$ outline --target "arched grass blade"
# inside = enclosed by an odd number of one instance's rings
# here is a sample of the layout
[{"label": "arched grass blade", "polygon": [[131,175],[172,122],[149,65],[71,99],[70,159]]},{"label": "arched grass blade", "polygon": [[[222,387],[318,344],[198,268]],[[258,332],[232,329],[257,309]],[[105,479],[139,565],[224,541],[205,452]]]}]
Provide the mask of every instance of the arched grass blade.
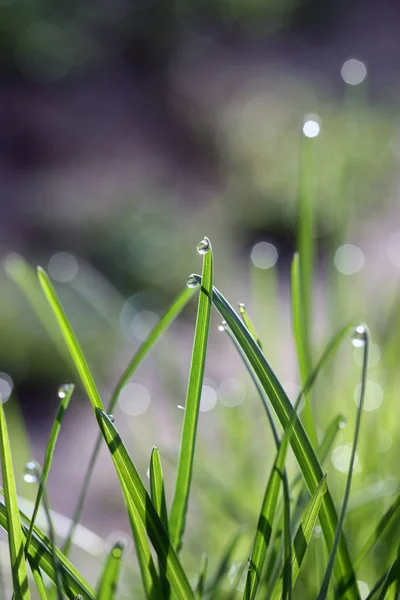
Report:
[{"label": "arched grass blade", "polygon": [[250,333],[256,341],[260,348],[262,349],[262,346],[254,325],[247,311],[246,307],[243,303],[239,303],[239,311],[242,317],[244,323]]},{"label": "arched grass blade", "polygon": [[39,486],[27,537],[25,552],[28,550],[34,525],[46,485],[52,461],[55,448],[63,417],[68,407],[75,386],[72,384],[60,388],[59,395],[61,395],[61,401],[52,428],[46,450]]},{"label": "arched grass blade", "polygon": [[[191,289],[186,287],[174,301],[157,324],[152,330],[147,338],[139,348],[125,369],[116,386],[107,409],[107,413],[112,414],[117,403],[121,392],[123,388],[130,380],[140,365],[150,352],[161,336],[170,326],[196,292],[196,289]],[[92,476],[103,438],[101,433],[99,433],[83,479],[83,484],[78,497],[71,522],[71,526],[63,546],[64,553],[68,554],[70,550],[74,533],[79,520]]]},{"label": "arched grass blade", "polygon": [[98,391],[91,373],[76,337],[63,309],[52,284],[48,275],[41,267],[38,267],[38,278],[50,306],[56,319],[71,356],[93,407],[103,409],[103,405]]},{"label": "arched grass blade", "polygon": [[322,465],[324,463],[331,449],[339,431],[342,429],[345,424],[345,419],[343,415],[339,414],[332,419],[328,424],[325,429],[323,437],[318,449],[318,457]]},{"label": "arched grass blade", "polygon": [[317,600],[325,600],[327,595],[331,576],[335,561],[340,538],[342,533],[342,529],[349,499],[352,479],[361,422],[361,418],[364,404],[365,391],[367,380],[368,357],[369,343],[369,333],[365,326],[359,326],[356,330],[362,337],[362,342],[364,347],[362,371],[360,394],[351,454],[343,501],[341,510],[337,525],[336,531],[323,581],[318,595]]},{"label": "arched grass blade", "polygon": [[[101,430],[110,452],[126,498],[129,500],[128,509],[134,520],[138,516],[146,531],[157,554],[166,566],[166,575],[173,591],[177,597],[183,600],[193,599],[193,592],[177,555],[157,513],[119,435],[107,414],[96,408],[96,416]],[[131,504],[136,512],[132,515]]]},{"label": "arched grass blade", "polygon": [[[311,298],[308,287],[311,283],[311,272],[309,284],[302,290],[302,284],[306,277],[300,278],[300,261],[299,256],[296,252],[292,260],[291,281],[292,321],[295,344],[299,364],[300,378],[304,388],[311,373],[311,360],[309,344],[309,332],[306,327],[310,327],[309,321],[310,315],[306,316],[305,313],[310,311],[310,306],[306,311],[306,306]],[[304,396],[304,427],[314,447],[317,445],[317,433],[310,402],[309,389]],[[303,260],[302,265],[303,269],[310,270],[307,260]]]},{"label": "arched grass blade", "polygon": [[[213,291],[213,302],[222,317],[227,323],[244,352],[269,398],[279,420],[284,428],[286,428],[293,413],[292,405],[275,374],[257,344],[232,308],[218,290],[214,286]],[[296,419],[291,440],[291,445],[310,493],[313,494],[323,476],[323,472],[313,447],[300,421]],[[340,583],[343,596],[347,600],[360,599],[359,593],[346,542],[343,533],[339,543],[337,561],[335,566],[337,579]],[[328,488],[323,500],[320,512],[320,522],[328,548],[332,547],[337,523],[337,516],[334,504]],[[196,280],[201,283],[201,277],[197,275]]]},{"label": "arched grass blade", "polygon": [[[318,517],[323,497],[327,490],[326,475],[325,475],[310,500],[305,510],[300,524],[298,528],[293,542],[292,553],[293,558],[291,567],[292,571],[292,586],[294,587],[307,549]],[[278,600],[282,594],[282,576],[277,587],[274,591],[273,599]]]},{"label": "arched grass blade", "polygon": [[196,586],[195,595],[196,600],[202,600],[203,597],[205,593],[206,585],[207,570],[208,566],[208,560],[207,556],[204,556],[204,557],[198,581]]},{"label": "arched grass blade", "polygon": [[[95,596],[94,592],[77,570],[59,550],[55,547],[55,551],[62,575],[62,584],[64,592],[71,600],[75,600],[76,596],[81,594],[85,600],[94,600]],[[44,573],[55,583],[56,577],[53,561],[51,543],[48,537],[35,525],[33,532],[31,542],[28,553],[28,558],[29,562],[38,567]],[[0,526],[8,532],[7,513],[4,502],[0,500]],[[25,542],[26,537],[30,520],[25,514],[19,511],[22,527],[22,532],[23,541]],[[0,487],[0,493],[4,495],[4,491]]]},{"label": "arched grass blade", "polygon": [[[150,483],[151,499],[167,534],[169,533],[169,527],[165,493],[162,469],[160,455],[158,449],[154,447],[151,454],[150,467]],[[163,598],[169,598],[170,594],[170,587],[168,581],[165,576],[166,565],[159,561],[160,575],[160,582],[163,593]]]},{"label": "arched grass blade", "polygon": [[210,583],[207,587],[207,590],[210,594],[210,600],[217,600],[219,592],[220,585],[221,585],[231,566],[231,560],[241,535],[240,531],[239,533],[235,534],[231,541],[229,542],[227,547],[223,553],[222,557],[214,575]]},{"label": "arched grass blade", "polygon": [[117,596],[117,590],[118,582],[125,546],[123,542],[116,542],[109,553],[98,585],[97,591],[96,600],[114,600]]},{"label": "arched grass blade", "polygon": [[400,522],[400,496],[399,494],[385,513],[366,540],[358,554],[354,562],[355,568],[358,568],[369,553],[374,547],[377,542],[383,538],[388,531],[392,531],[396,529]]},{"label": "arched grass blade", "polygon": [[174,495],[171,508],[170,519],[170,534],[173,545],[179,553],[182,542],[182,538],[185,526],[192,474],[200,402],[202,390],[212,303],[213,273],[213,262],[212,249],[209,240],[205,237],[204,242],[208,245],[208,249],[203,258],[202,285],[199,300],[191,363],[185,409],[177,476]]},{"label": "arched grass blade", "polygon": [[2,403],[0,401],[0,449],[1,469],[4,489],[5,511],[7,525],[5,528],[8,534],[8,540],[14,593],[19,600],[30,600],[30,595],[28,585],[27,573],[24,550],[24,542],[21,527],[21,523],[18,506],[18,502],[7,427]]}]

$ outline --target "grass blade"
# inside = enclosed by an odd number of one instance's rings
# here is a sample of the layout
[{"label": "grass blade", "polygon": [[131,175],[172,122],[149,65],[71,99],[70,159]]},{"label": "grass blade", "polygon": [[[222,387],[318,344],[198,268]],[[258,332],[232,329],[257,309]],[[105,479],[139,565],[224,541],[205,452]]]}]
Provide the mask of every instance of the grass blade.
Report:
[{"label": "grass blade", "polygon": [[223,553],[222,557],[210,584],[207,587],[210,594],[210,600],[217,600],[218,596],[218,591],[221,584],[224,578],[227,574],[230,568],[230,562],[235,550],[241,535],[239,531],[239,533],[235,534],[231,541],[229,542],[227,547]]},{"label": "grass blade", "polygon": [[349,499],[357,446],[361,423],[361,419],[364,403],[365,391],[367,379],[369,340],[369,334],[367,329],[363,326],[359,326],[355,329],[362,338],[362,342],[364,346],[364,350],[360,394],[351,454],[349,468],[343,501],[335,535],[323,581],[318,595],[317,600],[325,600],[328,592],[329,584],[335,561],[340,538],[342,533],[342,529]]},{"label": "grass blade", "polygon": [[108,556],[99,582],[97,590],[96,600],[113,600],[116,598],[117,590],[117,585],[121,567],[125,547],[123,542],[115,543]]},{"label": "grass blade", "polygon": [[207,556],[204,556],[202,566],[196,588],[195,595],[196,600],[201,600],[205,594],[206,584],[207,571],[208,565],[208,560]]},{"label": "grass blade", "polygon": [[398,596],[398,589],[400,577],[400,549],[399,549],[396,557],[388,571],[381,590],[378,600],[397,600]]},{"label": "grass blade", "polygon": [[38,267],[38,278],[48,302],[52,310],[76,368],[83,383],[88,396],[94,408],[104,409],[100,396],[89,368],[84,357],[76,337],[63,309],[52,284],[48,275],[41,267]]},{"label": "grass blade", "polygon": [[[213,302],[235,337],[243,350],[269,398],[279,420],[284,428],[286,428],[293,413],[292,405],[275,374],[257,344],[232,308],[218,290],[214,286],[213,291]],[[313,494],[323,476],[323,472],[315,452],[301,422],[297,419],[294,425],[291,440],[292,447],[310,493]],[[337,562],[335,566],[337,578],[341,585],[343,597],[349,600],[359,600],[359,593],[353,569],[343,533],[339,542]],[[328,488],[322,502],[320,513],[320,522],[328,548],[332,548],[337,522],[337,515],[333,501]],[[195,279],[201,283],[201,277],[197,275]]]},{"label": "grass blade", "polygon": [[34,578],[41,600],[48,600],[47,591],[46,587],[43,580],[40,570],[36,564],[35,564],[30,559],[28,560],[31,570],[32,574]]},{"label": "grass blade", "polygon": [[[150,481],[151,499],[167,534],[169,533],[169,528],[167,510],[163,476],[160,455],[158,449],[154,447],[151,454],[150,467]],[[164,598],[169,598],[170,594],[170,587],[168,581],[165,576],[166,565],[159,562],[160,576],[160,582]]]},{"label": "grass blade", "polygon": [[[291,567],[292,569],[292,586],[294,587],[307,549],[318,517],[323,497],[327,490],[326,475],[325,475],[311,498],[305,510],[293,542],[292,553],[293,558]],[[276,600],[281,597],[283,583],[282,585],[282,577],[272,596]]]},{"label": "grass blade", "polygon": [[205,364],[212,303],[213,269],[213,260],[211,244],[205,237],[198,247],[199,252],[202,244],[207,245],[207,252],[201,252],[204,256],[203,263],[202,282],[199,300],[190,372],[187,393],[178,469],[175,490],[170,516],[170,534],[173,545],[179,553],[182,542],[182,538],[185,527],[192,473],[196,438],[198,418]]},{"label": "grass blade", "polygon": [[132,518],[138,517],[145,528],[153,546],[162,563],[166,565],[166,574],[172,589],[178,598],[193,600],[193,592],[177,555],[157,513],[135,468],[113,424],[106,413],[97,409],[96,416],[101,430],[109,449],[126,498],[130,501],[128,507],[130,513],[133,506],[136,511]]},{"label": "grass blade", "polygon": [[345,419],[343,415],[339,414],[332,419],[328,424],[326,428],[321,442],[318,449],[318,456],[321,464],[324,463],[332,447],[338,433],[345,425]]},{"label": "grass blade", "polygon": [[[62,585],[65,593],[71,600],[75,600],[76,596],[81,594],[85,600],[94,600],[95,596],[94,592],[77,570],[56,547],[54,550],[57,556],[58,563],[62,573]],[[32,538],[28,553],[28,561],[37,567],[51,579],[55,584],[56,580],[50,539],[35,525],[33,532]],[[8,531],[7,513],[4,502],[0,500],[0,525],[4,530]],[[19,511],[22,527],[21,533],[25,542],[30,520],[22,511]],[[4,494],[3,490],[0,487],[0,493]]]},{"label": "grass blade", "polygon": [[241,303],[239,303],[239,311],[242,317],[244,323],[250,333],[256,341],[260,348],[262,349],[262,346],[254,325],[249,315],[248,314],[245,304]]},{"label": "grass blade", "polygon": [[7,522],[7,528],[9,549],[14,593],[19,600],[30,600],[30,595],[28,585],[27,572],[25,560],[23,537],[21,529],[21,523],[18,506],[18,502],[14,475],[7,427],[2,403],[0,401],[0,447],[1,469],[4,488],[5,509]]},{"label": "grass blade", "polygon": [[[307,331],[309,318],[306,314],[310,308],[306,309],[306,305],[308,304],[309,288],[311,281],[307,285],[307,289],[302,289],[302,283],[307,277],[300,277],[300,261],[299,254],[295,253],[292,262],[291,278],[292,306],[292,319],[295,344],[299,365],[300,377],[303,388],[304,387],[311,372],[311,360],[309,346],[309,335]],[[314,447],[317,445],[317,435],[315,423],[312,412],[310,401],[309,390],[304,394],[304,427]],[[303,261],[302,268],[308,270],[308,261]]]},{"label": "grass blade", "polygon": [[75,386],[72,383],[59,389],[59,394],[61,401],[52,428],[46,449],[42,472],[40,479],[39,487],[33,511],[30,525],[27,537],[25,551],[27,553],[31,539],[33,529],[46,485],[52,461],[55,448],[63,417],[68,407]]},{"label": "grass blade", "polygon": [[[117,384],[112,395],[110,402],[107,408],[109,414],[113,412],[123,388],[130,380],[138,368],[162,335],[170,326],[196,292],[196,289],[191,289],[186,287],[171,305],[160,320],[152,330],[147,338],[139,348],[124,371]],[[79,520],[92,476],[103,438],[101,433],[99,433],[83,479],[83,484],[80,491],[72,517],[71,526],[63,546],[63,550],[65,554],[69,553],[72,543],[74,533]]]}]

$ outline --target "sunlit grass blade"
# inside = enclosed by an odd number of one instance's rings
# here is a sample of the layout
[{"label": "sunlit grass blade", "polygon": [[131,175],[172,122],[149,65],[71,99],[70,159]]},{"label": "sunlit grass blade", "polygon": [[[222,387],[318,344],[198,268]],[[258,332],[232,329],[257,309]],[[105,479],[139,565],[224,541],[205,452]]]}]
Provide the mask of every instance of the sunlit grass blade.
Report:
[{"label": "sunlit grass blade", "polygon": [[18,506],[18,502],[7,427],[2,403],[0,401],[0,448],[1,468],[4,490],[5,508],[7,523],[8,542],[9,548],[14,594],[21,600],[30,600],[30,595],[28,585],[27,573],[24,550],[24,542],[21,527],[21,523]]},{"label": "sunlit grass blade", "polygon": [[[169,533],[169,527],[165,493],[162,469],[160,455],[158,449],[154,447],[151,454],[150,467],[150,483],[151,499],[163,525],[166,532]],[[165,564],[159,564],[160,570],[160,581],[164,599],[165,598],[169,598],[170,592],[170,587],[165,575]]]},{"label": "sunlit grass blade", "polygon": [[242,533],[238,532],[232,539],[228,544],[217,567],[216,571],[209,584],[207,587],[207,591],[209,591],[210,595],[210,600],[217,600],[219,592],[219,588],[228,572],[231,566],[231,561],[239,540]]},{"label": "sunlit grass blade", "polygon": [[331,449],[339,431],[344,427],[346,422],[344,416],[340,414],[332,419],[328,424],[325,429],[324,434],[318,449],[318,457],[322,465],[324,463]]},{"label": "sunlit grass blade", "polygon": [[75,335],[58,298],[50,279],[46,272],[40,267],[38,267],[38,278],[50,306],[56,319],[61,332],[80,377],[84,385],[85,389],[93,407],[103,409],[103,405],[100,396],[89,368],[83,355],[82,351]]},{"label": "sunlit grass blade", "polygon": [[[106,410],[109,414],[113,412],[123,388],[131,379],[140,365],[150,352],[162,335],[170,326],[196,292],[197,290],[186,287],[173,302],[160,320],[152,330],[146,339],[141,345],[123,372],[114,390],[109,404]],[[92,476],[103,438],[101,433],[99,433],[83,479],[83,484],[79,492],[71,522],[71,526],[63,546],[64,553],[68,554],[70,550],[74,533],[79,520]]]},{"label": "sunlit grass blade", "polygon": [[327,595],[330,581],[335,561],[340,538],[342,533],[343,524],[349,499],[358,441],[364,402],[365,392],[367,381],[368,356],[369,346],[369,334],[367,328],[359,325],[356,329],[362,341],[363,347],[363,359],[360,394],[357,412],[355,428],[348,473],[343,500],[342,506],[339,517],[336,531],[323,581],[318,595],[317,600],[325,600]]},{"label": "sunlit grass blade", "polygon": [[27,537],[25,552],[28,550],[34,525],[46,485],[52,461],[55,448],[63,417],[68,407],[75,386],[72,384],[60,388],[59,395],[62,398],[52,428],[46,449],[40,481],[32,516],[30,526]]},{"label": "sunlit grass blade", "polygon": [[[132,504],[144,527],[157,554],[165,565],[166,575],[173,591],[178,598],[187,599],[193,599],[193,592],[177,555],[157,513],[137,472],[113,424],[106,413],[97,409],[96,416],[101,430],[109,449],[125,495]],[[129,512],[132,507],[129,503],[128,508]],[[136,514],[131,517],[135,518]]]},{"label": "sunlit grass blade", "polygon": [[400,568],[400,547],[399,547],[396,558],[392,564],[387,572],[382,588],[379,595],[378,600],[398,600],[399,594]]},{"label": "sunlit grass blade", "polygon": [[102,573],[100,579],[97,590],[96,600],[114,600],[117,596],[117,591],[118,581],[125,547],[124,543],[118,541],[114,545],[109,553]]},{"label": "sunlit grass blade", "polygon": [[250,333],[256,341],[262,350],[262,346],[254,325],[247,311],[246,307],[243,303],[239,303],[239,311],[242,317],[243,321]]},{"label": "sunlit grass blade", "polygon": [[[294,587],[307,549],[318,517],[323,497],[327,490],[326,475],[325,475],[309,501],[302,518],[293,541],[292,554],[293,559],[291,567],[292,571],[292,586]],[[283,582],[281,577],[273,594],[273,599],[277,600],[282,597]]]},{"label": "sunlit grass blade", "polygon": [[206,581],[208,565],[208,560],[207,556],[204,556],[201,569],[200,572],[198,581],[196,586],[195,595],[196,600],[201,600],[203,597],[205,593],[206,585]]},{"label": "sunlit grass blade", "polygon": [[213,260],[211,244],[205,237],[199,245],[206,244],[207,250],[203,255],[203,266],[201,291],[199,299],[191,363],[184,415],[184,419],[175,489],[170,515],[170,534],[173,545],[179,553],[182,542],[182,538],[185,527],[192,475],[197,429],[199,410],[203,381],[210,321],[212,302],[213,272]]},{"label": "sunlit grass blade", "polygon": [[[277,377],[260,349],[235,312],[218,290],[214,286],[213,291],[213,302],[245,353],[261,384],[268,396],[279,420],[284,428],[286,428],[293,413],[293,408]],[[315,452],[301,422],[297,419],[294,425],[291,440],[292,447],[310,493],[313,494],[323,476],[323,472]],[[338,549],[337,561],[335,566],[337,580],[341,585],[343,596],[346,600],[355,599],[359,600],[359,593],[353,569],[344,536],[342,533]],[[320,522],[328,548],[332,547],[337,524],[337,513],[328,487],[327,492],[324,496],[320,512]],[[201,283],[201,277],[197,275],[195,279]]]},{"label": "sunlit grass blade", "polygon": [[[300,276],[300,261],[299,256],[296,252],[292,260],[291,281],[292,321],[294,338],[299,365],[300,377],[303,388],[305,386],[312,369],[309,347],[309,340],[307,336],[307,319],[305,306],[307,302],[305,296],[309,295],[308,290],[302,289],[302,279]],[[317,443],[317,435],[315,421],[313,417],[309,393],[309,389],[304,396],[304,405],[303,416],[305,429],[312,443],[315,447]]]},{"label": "sunlit grass blade", "polygon": [[366,540],[358,554],[354,562],[355,568],[358,568],[366,557],[374,547],[378,541],[382,539],[388,531],[392,531],[396,529],[400,522],[400,495],[398,495],[395,500],[390,506]]},{"label": "sunlit grass blade", "polygon": [[43,580],[39,567],[33,561],[29,559],[28,561],[31,569],[32,574],[34,578],[36,586],[40,596],[41,600],[48,600],[47,591],[46,587]]},{"label": "sunlit grass blade", "polygon": [[[85,600],[94,600],[95,597],[94,592],[81,575],[63,554],[55,547],[55,551],[60,569],[62,573],[62,584],[64,591],[69,599],[74,600],[80,593]],[[28,560],[38,567],[44,573],[55,583],[56,581],[56,574],[54,568],[51,543],[48,537],[35,525],[28,553]],[[4,502],[0,500],[0,526],[8,532],[7,514]],[[30,520],[25,514],[19,511],[22,527],[22,532],[23,541],[25,541]],[[4,496],[4,491],[0,488],[0,493]]]}]

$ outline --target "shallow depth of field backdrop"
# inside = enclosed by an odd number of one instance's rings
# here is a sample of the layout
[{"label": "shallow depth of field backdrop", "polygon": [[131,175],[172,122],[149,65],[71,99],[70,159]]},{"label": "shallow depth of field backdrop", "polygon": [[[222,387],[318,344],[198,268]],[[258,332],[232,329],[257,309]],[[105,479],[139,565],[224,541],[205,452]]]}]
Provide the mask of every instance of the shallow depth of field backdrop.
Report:
[{"label": "shallow depth of field backdrop", "polygon": [[[367,524],[399,488],[397,412],[400,245],[399,188],[400,138],[398,96],[400,89],[399,7],[395,1],[248,0],[173,2],[162,0],[75,0],[67,5],[41,0],[0,0],[0,250],[2,258],[0,308],[0,393],[9,420],[20,496],[32,500],[35,492],[23,478],[24,464],[32,457],[40,462],[57,406],[59,385],[78,379],[72,366],[58,355],[41,322],[7,272],[19,256],[48,270],[106,401],[125,365],[192,272],[201,269],[195,246],[205,234],[212,240],[216,265],[215,282],[232,303],[245,302],[257,327],[267,356],[293,399],[300,383],[291,332],[289,284],[290,263],[296,244],[296,208],[301,168],[301,137],[308,137],[306,190],[313,202],[316,251],[313,320],[315,357],[336,329],[350,319],[367,322],[372,332],[369,384],[352,496],[354,512]],[[186,543],[185,563],[197,572],[203,551],[212,556],[240,528],[254,528],[273,455],[269,429],[250,381],[227,336],[219,331],[216,313],[212,320]],[[168,494],[173,490],[195,317],[194,301],[166,334],[121,395],[114,420],[144,475],[153,444],[163,455]],[[130,530],[107,451],[102,452],[83,512],[81,538],[71,554],[94,584],[108,544]],[[89,404],[78,387],[64,422],[47,488],[55,512],[70,518],[84,472],[98,430]],[[361,357],[350,343],[344,345],[315,388],[316,413],[322,424],[339,411],[348,417],[348,428],[341,430],[327,467],[331,485],[340,499],[345,480],[356,403]],[[128,569],[124,575],[128,599],[130,578],[139,576]],[[38,288],[38,311],[47,310]],[[2,532],[1,559],[8,560]],[[29,444],[21,425],[21,415],[29,435]],[[361,531],[355,527],[350,549]]]}]

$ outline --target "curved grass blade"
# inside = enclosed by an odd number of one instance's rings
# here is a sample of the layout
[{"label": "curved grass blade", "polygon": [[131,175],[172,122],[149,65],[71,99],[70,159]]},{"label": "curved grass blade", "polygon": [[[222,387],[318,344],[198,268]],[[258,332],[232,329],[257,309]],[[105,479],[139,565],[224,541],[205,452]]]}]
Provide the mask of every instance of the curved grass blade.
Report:
[{"label": "curved grass blade", "polygon": [[94,408],[99,408],[103,410],[103,405],[92,375],[84,357],[76,337],[63,309],[52,284],[48,275],[41,267],[38,267],[38,278],[48,302],[52,310],[67,346],[76,368],[83,383],[88,396]]},{"label": "curved grass blade", "polygon": [[358,554],[354,562],[355,569],[357,569],[378,541],[380,539],[384,536],[386,532],[394,530],[398,525],[400,521],[400,495],[398,495],[395,500],[380,520],[365,542]]},{"label": "curved grass blade", "polygon": [[[258,346],[232,308],[218,290],[214,286],[213,291],[213,302],[245,353],[261,384],[268,396],[279,420],[284,428],[286,428],[293,413],[293,408],[278,379]],[[309,490],[313,494],[323,476],[323,471],[310,441],[301,422],[297,419],[294,425],[291,440],[291,445]],[[343,597],[349,600],[359,600],[359,593],[353,569],[344,535],[342,534],[338,549],[337,561],[335,566],[337,579],[340,583]],[[320,522],[328,548],[332,547],[337,523],[337,516],[334,504],[328,488],[323,500],[320,512]],[[195,275],[196,280],[201,283],[201,276]]]},{"label": "curved grass blade", "polygon": [[262,345],[257,333],[254,325],[249,315],[248,314],[246,306],[242,303],[239,303],[239,311],[242,317],[244,323],[250,333],[256,341],[260,348],[262,349]]},{"label": "curved grass blade", "polygon": [[219,592],[219,588],[224,578],[227,574],[230,568],[230,562],[235,550],[241,535],[239,531],[232,539],[223,553],[221,560],[212,579],[210,583],[207,587],[207,590],[210,594],[210,600],[217,600]]},{"label": "curved grass blade", "polygon": [[98,585],[97,591],[96,600],[114,600],[116,597],[118,580],[120,572],[125,546],[123,542],[119,541],[115,543],[108,556]]},{"label": "curved grass blade", "polygon": [[0,402],[0,449],[1,469],[4,488],[5,510],[7,522],[7,528],[9,549],[14,593],[19,600],[30,600],[30,595],[28,585],[27,572],[25,560],[23,537],[21,529],[21,523],[18,506],[18,502],[7,427],[4,412],[3,406]]},{"label": "curved grass blade", "polygon": [[[138,368],[162,335],[170,326],[196,292],[196,289],[191,289],[186,287],[174,301],[160,320],[152,330],[147,338],[139,348],[124,371],[117,384],[114,390],[109,404],[107,408],[107,414],[113,413],[123,387],[129,382]],[[63,550],[65,554],[69,553],[72,543],[73,536],[80,518],[82,510],[92,476],[103,438],[101,433],[99,433],[83,479],[83,484],[80,491],[72,517],[70,529],[63,545]]]},{"label": "curved grass blade", "polygon": [[338,433],[345,425],[345,419],[343,415],[339,414],[332,419],[328,424],[325,429],[323,437],[318,449],[318,457],[322,465],[324,463],[332,447]]},{"label": "curved grass blade", "polygon": [[195,592],[195,596],[196,600],[201,600],[205,594],[206,584],[207,571],[208,565],[208,560],[207,556],[204,556],[203,562],[196,588]]},{"label": "curved grass blade", "polygon": [[349,499],[357,446],[360,431],[361,419],[364,403],[365,391],[367,380],[368,357],[369,343],[369,333],[365,326],[360,326],[356,329],[362,338],[362,342],[364,346],[363,360],[361,382],[360,397],[357,412],[356,421],[351,454],[349,468],[341,511],[339,517],[336,531],[323,581],[318,595],[317,600],[325,600],[327,595],[331,576],[335,561],[340,538],[342,533],[343,524]]},{"label": "curved grass blade", "polygon": [[126,498],[129,502],[128,511],[132,514],[131,508],[134,507],[136,513],[132,515],[133,520],[138,516],[146,531],[157,554],[166,566],[166,575],[173,591],[177,597],[183,600],[193,599],[193,592],[177,555],[157,513],[119,435],[107,414],[96,408],[96,415],[101,431],[108,446]]},{"label": "curved grass blade", "polygon": [[398,600],[398,592],[400,577],[400,547],[399,549],[396,558],[387,572],[378,600]]},{"label": "curved grass blade", "polygon": [[[85,600],[95,600],[95,596],[94,592],[77,570],[59,550],[54,548],[62,574],[62,585],[65,593],[71,600],[75,600],[76,596],[81,594]],[[51,579],[55,584],[56,578],[54,567],[50,539],[35,525],[28,553],[28,561],[37,567]],[[4,502],[0,500],[0,526],[8,532],[7,513]],[[21,511],[19,511],[21,521],[23,541],[25,540],[28,530],[28,526],[30,519]],[[0,493],[4,494],[3,490],[0,487]]]},{"label": "curved grass blade", "polygon": [[[168,518],[164,486],[163,475],[160,456],[158,449],[153,446],[150,463],[150,483],[151,499],[167,534],[169,533],[169,529]],[[163,593],[163,598],[169,598],[170,594],[170,587],[168,581],[165,576],[166,565],[159,561],[160,577],[160,582]]]},{"label": "curved grass blade", "polygon": [[[308,303],[309,289],[311,282],[311,272],[309,284],[302,289],[302,284],[306,277],[300,278],[300,262],[299,254],[295,253],[292,261],[291,278],[292,318],[295,345],[299,364],[300,378],[304,388],[311,372],[311,361],[309,345],[309,334],[307,330],[310,315],[304,314],[310,310],[305,308]],[[314,447],[317,445],[317,435],[315,423],[312,412],[308,390],[304,395],[304,427]],[[305,259],[302,263],[302,270],[310,270]]]},{"label": "curved grass blade", "polygon": [[63,417],[68,407],[75,386],[72,383],[67,386],[63,386],[62,390],[58,391],[61,396],[61,401],[51,431],[48,443],[46,448],[44,461],[39,486],[28,533],[26,542],[25,553],[27,553],[31,539],[33,529],[46,485],[52,461],[55,448]]},{"label": "curved grass blade", "polygon": [[179,553],[182,543],[182,538],[185,526],[192,475],[200,401],[202,389],[208,339],[212,302],[213,274],[213,260],[211,244],[205,237],[203,241],[207,246],[207,250],[204,254],[201,291],[199,299],[197,316],[186,401],[177,476],[174,495],[171,508],[170,519],[170,534],[173,545]]},{"label": "curved grass blade", "polygon": [[[310,500],[305,510],[300,524],[297,531],[293,542],[292,555],[293,559],[291,567],[292,571],[292,585],[294,587],[307,549],[317,520],[323,497],[327,490],[326,475],[325,475]],[[273,599],[276,600],[282,596],[282,577],[273,593]]]}]

